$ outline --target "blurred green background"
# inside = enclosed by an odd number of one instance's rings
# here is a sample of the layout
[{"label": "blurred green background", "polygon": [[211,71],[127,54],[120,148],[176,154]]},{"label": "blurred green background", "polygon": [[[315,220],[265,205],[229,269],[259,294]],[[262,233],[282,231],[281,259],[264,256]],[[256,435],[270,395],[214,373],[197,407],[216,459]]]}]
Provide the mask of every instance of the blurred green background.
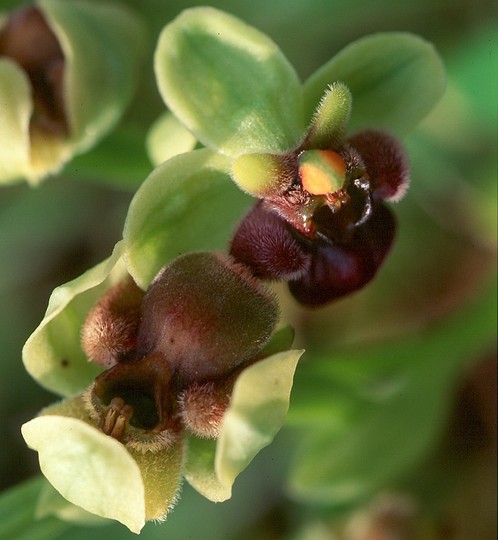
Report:
[{"label": "blurred green background", "polygon": [[[143,538],[197,539],[329,539],[388,540],[387,531],[398,530],[401,539],[435,538],[475,540],[496,538],[496,308],[495,304],[497,99],[497,4],[490,0],[420,0],[416,2],[349,0],[229,0],[210,4],[239,16],[273,38],[292,62],[303,80],[344,45],[359,37],[378,31],[401,30],[415,32],[435,43],[448,69],[448,89],[440,105],[406,141],[412,167],[412,187],[396,209],[400,229],[394,251],[373,284],[352,298],[313,312],[298,307],[281,291],[285,316],[297,329],[297,345],[308,349],[297,374],[287,426],[236,481],[233,499],[219,506],[208,502],[186,485],[177,508],[162,526],[147,525]],[[119,237],[132,194],[151,169],[143,145],[146,130],[164,108],[156,92],[150,65],[145,65],[142,86],[122,125],[99,148],[75,160],[59,175],[34,189],[22,184],[0,189],[0,341],[1,347],[0,422],[3,427],[0,449],[0,487],[4,491],[39,473],[35,452],[28,451],[20,435],[19,426],[56,398],[42,390],[24,371],[21,361],[22,344],[42,319],[51,290],[107,257]],[[54,518],[46,518],[25,531],[25,538],[133,538],[122,526],[70,527]],[[183,9],[197,4],[178,0],[127,0],[149,23],[152,47],[162,26]],[[0,513],[24,504],[29,522],[38,489],[30,484],[0,499]],[[21,2],[0,0],[1,12]]]}]

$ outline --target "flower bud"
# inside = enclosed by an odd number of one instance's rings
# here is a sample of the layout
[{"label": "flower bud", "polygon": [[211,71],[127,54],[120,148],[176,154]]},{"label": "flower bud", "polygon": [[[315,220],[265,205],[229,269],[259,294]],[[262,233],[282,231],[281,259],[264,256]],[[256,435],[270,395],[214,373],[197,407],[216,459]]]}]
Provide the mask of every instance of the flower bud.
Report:
[{"label": "flower bud", "polygon": [[57,172],[73,155],[88,149],[110,130],[119,118],[130,99],[138,78],[138,71],[143,48],[142,26],[131,12],[122,6],[106,3],[92,3],[85,0],[39,0],[36,4],[15,11],[0,26],[0,99],[4,105],[0,114],[0,138],[2,145],[0,152],[0,182],[10,182],[24,177],[34,184],[48,174]]}]

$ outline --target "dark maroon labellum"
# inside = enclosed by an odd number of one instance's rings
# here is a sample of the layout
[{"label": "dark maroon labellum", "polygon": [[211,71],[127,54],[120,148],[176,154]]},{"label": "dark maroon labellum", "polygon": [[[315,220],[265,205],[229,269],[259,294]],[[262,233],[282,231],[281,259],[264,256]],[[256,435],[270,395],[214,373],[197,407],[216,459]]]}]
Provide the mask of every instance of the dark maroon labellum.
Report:
[{"label": "dark maroon labellum", "polygon": [[245,268],[233,263],[231,259],[221,255],[201,253],[192,253],[177,259],[158,275],[146,293],[142,306],[137,352],[138,357],[149,355],[153,352],[164,354],[176,378],[184,382],[201,381],[224,376],[257,353],[268,340],[272,333],[277,319],[276,304],[266,290],[259,285]]},{"label": "dark maroon labellum", "polygon": [[217,437],[236,375],[247,365],[254,361],[273,333],[278,317],[278,308],[274,297],[240,264],[227,255],[211,253],[190,253],[175,260],[159,273],[145,294],[130,279],[108,290],[89,314],[82,335],[83,347],[92,360],[109,368],[96,378],[87,398],[91,414],[99,419],[101,429],[107,434],[141,449],[147,449],[150,442],[154,448],[166,446],[174,442],[184,427],[203,437]]},{"label": "dark maroon labellum", "polygon": [[320,306],[362,288],[374,277],[392,245],[396,227],[392,213],[383,205],[383,200],[399,200],[406,190],[408,183],[407,161],[402,148],[396,139],[385,133],[369,130],[360,133],[341,146],[328,150],[315,151],[298,149],[288,154],[300,157],[300,166],[294,170],[294,179],[288,182],[287,190],[273,193],[262,199],[242,221],[232,239],[230,253],[249,268],[258,278],[288,281],[291,294],[302,304],[309,306]]},{"label": "dark maroon labellum", "polygon": [[309,306],[319,306],[363,288],[374,277],[390,248],[395,235],[395,221],[391,212],[384,206],[379,206],[369,221],[362,227],[356,229],[351,241],[347,244],[341,245],[320,241],[313,244],[311,251],[311,262],[309,270],[299,279],[289,282],[289,290],[301,304]]},{"label": "dark maroon labellum", "polygon": [[403,149],[397,139],[386,133],[372,130],[368,130],[359,133],[349,140],[349,144],[359,152],[370,177],[372,186],[372,192],[375,198],[395,201],[399,201],[404,195],[408,187],[409,179],[408,162]]},{"label": "dark maroon labellum", "polygon": [[230,253],[239,261],[249,267],[255,276],[262,279],[279,280],[287,280],[295,279],[303,275],[309,268],[311,260],[311,255],[305,247],[290,233],[291,229],[289,225],[274,212],[265,209],[263,203],[259,202],[241,223],[231,242]]},{"label": "dark maroon labellum", "polygon": [[[241,260],[259,276],[269,279],[281,279],[281,276],[290,276],[294,273],[294,277],[287,277],[291,293],[302,304],[310,306],[319,306],[360,289],[373,278],[389,250],[395,235],[395,221],[391,212],[383,205],[378,205],[370,218],[361,227],[353,228],[351,233],[344,235],[341,243],[325,236],[311,240],[291,229],[288,224],[271,210],[265,208],[264,204],[258,203],[251,213],[244,219],[234,237],[231,252],[237,259]],[[262,224],[272,223],[275,227],[264,227],[264,244],[275,246],[272,256],[263,249],[258,250],[259,234]],[[324,217],[323,227],[333,228],[335,216],[328,211],[327,216],[331,217],[332,223],[327,224]]]}]

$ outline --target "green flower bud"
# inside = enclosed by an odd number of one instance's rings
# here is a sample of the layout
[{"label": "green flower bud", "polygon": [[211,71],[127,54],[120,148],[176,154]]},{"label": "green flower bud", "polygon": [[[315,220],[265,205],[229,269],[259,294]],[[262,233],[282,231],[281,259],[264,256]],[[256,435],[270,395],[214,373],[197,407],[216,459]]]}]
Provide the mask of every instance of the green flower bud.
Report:
[{"label": "green flower bud", "polygon": [[108,3],[93,3],[83,0],[68,2],[61,0],[39,0],[36,4],[13,12],[0,26],[0,97],[3,105],[0,111],[0,138],[3,144],[0,150],[0,182],[9,182],[24,178],[35,184],[49,174],[57,172],[74,154],[87,150],[109,131],[119,119],[131,97],[138,79],[138,71],[144,47],[143,29],[136,17],[124,7]]}]

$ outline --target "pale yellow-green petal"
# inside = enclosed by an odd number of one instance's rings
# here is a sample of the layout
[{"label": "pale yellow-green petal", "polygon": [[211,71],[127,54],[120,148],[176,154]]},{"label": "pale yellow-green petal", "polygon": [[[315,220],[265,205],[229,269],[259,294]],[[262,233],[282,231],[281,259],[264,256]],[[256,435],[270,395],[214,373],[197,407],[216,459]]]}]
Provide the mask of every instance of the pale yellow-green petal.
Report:
[{"label": "pale yellow-green petal", "polygon": [[[181,486],[184,449],[184,441],[181,439],[170,447],[153,452],[147,451],[140,451],[127,447],[127,451],[138,465],[144,488],[145,519],[161,521],[165,519],[168,512],[174,505]],[[57,416],[68,417],[81,420],[93,427],[97,427],[97,421],[91,418],[85,405],[85,400],[81,395],[74,398],[63,400],[56,403],[41,411],[41,416]],[[64,511],[75,517],[80,517],[77,512],[64,509]]]},{"label": "pale yellow-green petal", "polygon": [[299,359],[303,352],[302,350],[291,350],[275,354],[254,364],[242,372],[235,384],[230,406],[223,419],[221,434],[218,440],[215,459],[215,472],[221,484],[230,488],[238,474],[244,470],[258,452],[270,443],[283,424],[288,408],[294,373]]},{"label": "pale yellow-green petal", "polygon": [[29,163],[29,121],[33,107],[31,97],[31,92],[28,79],[22,70],[13,62],[5,58],[0,58],[0,184],[22,179],[26,174]]},{"label": "pale yellow-green petal", "polygon": [[62,520],[79,525],[84,525],[92,527],[109,524],[109,520],[88,512],[82,508],[71,503],[62,496],[49,482],[45,482],[41,488],[38,503],[35,510],[35,518],[42,519],[49,516],[54,516]]},{"label": "pale yellow-green petal", "polygon": [[118,242],[111,257],[72,281],[55,289],[52,293],[44,319],[28,339],[23,349],[23,362],[30,375],[46,388],[64,396],[73,396],[88,386],[101,369],[89,363],[80,345],[80,332],[87,314],[95,302],[106,289],[124,276],[126,272],[121,256],[122,244]]},{"label": "pale yellow-green petal", "polygon": [[29,447],[39,452],[40,469],[45,476],[64,498],[88,511],[97,515],[119,521],[125,525],[133,532],[139,533],[145,523],[144,486],[138,464],[122,444],[79,419],[59,416],[41,416],[22,425],[22,434]]}]

